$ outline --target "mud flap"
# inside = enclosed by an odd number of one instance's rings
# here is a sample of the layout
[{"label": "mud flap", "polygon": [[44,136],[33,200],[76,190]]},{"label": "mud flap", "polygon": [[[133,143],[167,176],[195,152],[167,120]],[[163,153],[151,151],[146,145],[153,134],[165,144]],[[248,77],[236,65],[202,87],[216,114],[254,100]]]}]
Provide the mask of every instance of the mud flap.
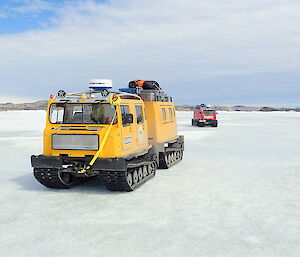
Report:
[{"label": "mud flap", "polygon": [[52,156],[36,155],[32,155],[31,158],[31,166],[34,168],[61,168],[63,163],[62,160],[62,158],[58,156]]}]

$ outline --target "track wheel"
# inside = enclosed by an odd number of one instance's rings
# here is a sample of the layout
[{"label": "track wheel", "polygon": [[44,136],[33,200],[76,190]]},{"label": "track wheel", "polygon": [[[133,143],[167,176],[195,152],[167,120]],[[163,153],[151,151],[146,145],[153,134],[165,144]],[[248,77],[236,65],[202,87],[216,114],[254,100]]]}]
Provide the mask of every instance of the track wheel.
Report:
[{"label": "track wheel", "polygon": [[137,170],[134,170],[133,175],[133,182],[134,184],[138,183],[139,178]]},{"label": "track wheel", "polygon": [[131,173],[128,173],[126,179],[127,182],[129,186],[132,186],[133,184],[133,177]]},{"label": "track wheel", "polygon": [[148,166],[148,170],[149,176],[151,174],[155,174],[156,166],[154,163],[149,165]]},{"label": "track wheel", "polygon": [[177,159],[176,158],[175,152],[172,152],[171,155],[172,162],[173,162]]},{"label": "track wheel", "polygon": [[178,151],[180,161],[182,159],[183,155],[183,151],[181,149],[180,151]]},{"label": "track wheel", "polygon": [[143,178],[143,170],[141,166],[138,170],[138,174],[139,180],[140,182]]},{"label": "track wheel", "polygon": [[149,175],[152,174],[152,165],[150,164],[148,165],[147,166],[147,170]]},{"label": "track wheel", "polygon": [[174,154],[174,160],[176,161],[178,158],[178,151],[175,151]]},{"label": "track wheel", "polygon": [[169,153],[168,156],[168,164],[171,164],[173,160],[172,155],[172,153]]},{"label": "track wheel", "polygon": [[165,153],[165,163],[168,164],[169,164],[169,157],[168,153]]},{"label": "track wheel", "polygon": [[148,173],[148,170],[146,165],[144,166],[143,167],[143,177],[147,177]]}]

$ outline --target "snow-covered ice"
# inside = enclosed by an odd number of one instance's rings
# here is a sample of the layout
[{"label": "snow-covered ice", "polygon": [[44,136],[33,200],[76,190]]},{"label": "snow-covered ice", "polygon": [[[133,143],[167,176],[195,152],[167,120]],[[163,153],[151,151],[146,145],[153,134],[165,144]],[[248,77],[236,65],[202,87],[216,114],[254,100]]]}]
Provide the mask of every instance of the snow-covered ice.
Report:
[{"label": "snow-covered ice", "polygon": [[190,126],[192,112],[177,112],[179,133],[185,135],[185,156],[183,161],[169,170],[158,170],[156,177],[132,193],[119,193],[107,191],[96,179],[69,190],[50,190],[41,185],[33,178],[29,155],[42,153],[42,133],[45,113],[41,111],[0,112],[0,160],[2,166],[0,176],[0,257],[104,256],[117,257],[174,257],[296,257],[300,255],[300,113],[219,112],[219,128],[200,128]]}]

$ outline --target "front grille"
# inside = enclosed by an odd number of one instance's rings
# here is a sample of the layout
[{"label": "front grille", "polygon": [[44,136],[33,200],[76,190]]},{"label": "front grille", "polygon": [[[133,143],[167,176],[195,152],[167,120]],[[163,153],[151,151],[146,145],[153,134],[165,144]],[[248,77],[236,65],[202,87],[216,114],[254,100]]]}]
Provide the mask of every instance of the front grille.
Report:
[{"label": "front grille", "polygon": [[99,148],[99,142],[98,135],[68,134],[53,134],[52,137],[52,148],[55,150],[98,150]]}]

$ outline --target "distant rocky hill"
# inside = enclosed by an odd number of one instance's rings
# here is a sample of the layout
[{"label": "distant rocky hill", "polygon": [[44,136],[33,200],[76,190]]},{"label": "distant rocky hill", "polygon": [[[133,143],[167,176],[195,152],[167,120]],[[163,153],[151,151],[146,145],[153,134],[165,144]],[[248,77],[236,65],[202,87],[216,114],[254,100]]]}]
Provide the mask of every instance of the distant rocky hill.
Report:
[{"label": "distant rocky hill", "polygon": [[[296,110],[296,111],[300,108],[280,108],[270,107],[264,106],[266,107],[252,106],[246,106],[237,105],[233,106],[211,106],[212,109],[214,109],[218,111],[262,111],[266,112],[273,111],[292,111]],[[195,107],[195,105],[177,105],[176,108],[176,110],[181,111],[192,111]]]},{"label": "distant rocky hill", "polygon": [[[237,105],[235,106],[211,106],[211,109],[212,108],[219,111],[266,111],[264,112],[273,111],[289,111],[293,110],[300,111],[299,107],[295,109],[291,108],[280,108],[268,107],[246,106]],[[43,101],[38,101],[31,103],[14,104],[12,103],[0,103],[0,111],[24,110],[46,110],[47,105],[47,101],[45,100],[41,100]],[[192,111],[195,107],[195,105],[176,105],[176,110],[179,111]]]},{"label": "distant rocky hill", "polygon": [[41,101],[39,101],[31,103],[13,104],[14,103],[0,103],[0,111],[4,111],[19,110],[46,110],[47,105],[47,101],[43,100]]}]

